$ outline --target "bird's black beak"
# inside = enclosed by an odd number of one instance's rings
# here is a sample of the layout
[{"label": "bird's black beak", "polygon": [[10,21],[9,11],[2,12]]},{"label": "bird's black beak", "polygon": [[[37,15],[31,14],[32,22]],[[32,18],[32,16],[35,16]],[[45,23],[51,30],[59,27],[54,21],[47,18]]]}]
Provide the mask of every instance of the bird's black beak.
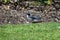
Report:
[{"label": "bird's black beak", "polygon": [[26,14],[29,15],[30,17],[30,14]]}]

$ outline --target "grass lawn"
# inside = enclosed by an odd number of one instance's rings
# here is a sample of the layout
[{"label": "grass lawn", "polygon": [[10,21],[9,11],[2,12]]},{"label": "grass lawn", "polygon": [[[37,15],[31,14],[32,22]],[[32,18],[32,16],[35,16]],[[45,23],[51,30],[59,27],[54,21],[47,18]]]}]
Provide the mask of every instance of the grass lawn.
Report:
[{"label": "grass lawn", "polygon": [[60,40],[60,23],[53,22],[55,23],[51,22],[49,23],[39,23],[33,24],[35,23],[29,24],[14,24],[16,25],[12,24],[8,24],[0,25],[0,40]]}]

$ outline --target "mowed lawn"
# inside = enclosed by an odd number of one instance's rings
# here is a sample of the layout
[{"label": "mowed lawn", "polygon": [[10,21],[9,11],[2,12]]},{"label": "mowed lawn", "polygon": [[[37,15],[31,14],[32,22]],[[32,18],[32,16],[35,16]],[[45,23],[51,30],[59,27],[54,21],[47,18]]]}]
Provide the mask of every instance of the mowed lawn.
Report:
[{"label": "mowed lawn", "polygon": [[16,25],[12,24],[8,24],[0,25],[0,40],[60,40],[60,23],[53,22],[55,23],[51,22],[49,23],[39,23],[25,24],[14,24]]}]

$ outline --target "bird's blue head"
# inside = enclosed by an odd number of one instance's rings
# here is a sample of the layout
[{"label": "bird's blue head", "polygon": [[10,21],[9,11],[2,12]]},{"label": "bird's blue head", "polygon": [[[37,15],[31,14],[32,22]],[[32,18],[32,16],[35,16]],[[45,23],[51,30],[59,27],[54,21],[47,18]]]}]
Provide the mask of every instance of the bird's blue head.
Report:
[{"label": "bird's blue head", "polygon": [[28,10],[26,14],[29,16],[31,16],[29,11]]}]

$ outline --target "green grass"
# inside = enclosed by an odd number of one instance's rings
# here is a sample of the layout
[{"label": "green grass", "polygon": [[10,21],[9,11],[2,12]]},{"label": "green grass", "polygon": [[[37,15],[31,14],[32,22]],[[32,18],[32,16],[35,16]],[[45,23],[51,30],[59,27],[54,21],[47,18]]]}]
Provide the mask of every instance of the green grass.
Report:
[{"label": "green grass", "polygon": [[59,26],[60,28],[60,23],[55,23],[57,22],[53,23],[43,23],[29,24],[14,24],[16,25],[12,24],[8,24],[0,25],[0,40],[60,40],[60,30]]},{"label": "green grass", "polygon": [[41,2],[37,1],[39,2],[35,1],[31,4],[34,6],[40,6],[41,4]]}]

